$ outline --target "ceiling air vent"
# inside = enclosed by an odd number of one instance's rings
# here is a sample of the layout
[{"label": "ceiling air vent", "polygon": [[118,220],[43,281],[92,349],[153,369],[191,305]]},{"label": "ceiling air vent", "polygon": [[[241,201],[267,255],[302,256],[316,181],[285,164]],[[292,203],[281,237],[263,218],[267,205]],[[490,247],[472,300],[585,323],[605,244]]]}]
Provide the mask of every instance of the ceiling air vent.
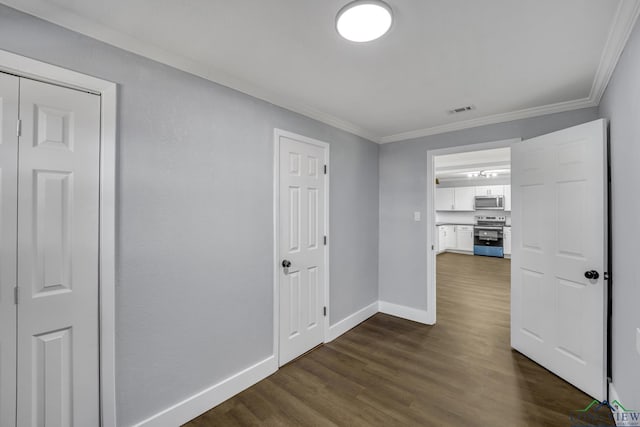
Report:
[{"label": "ceiling air vent", "polygon": [[475,106],[471,105],[467,106],[465,106],[451,109],[449,112],[451,114],[456,114],[470,111],[475,109]]}]

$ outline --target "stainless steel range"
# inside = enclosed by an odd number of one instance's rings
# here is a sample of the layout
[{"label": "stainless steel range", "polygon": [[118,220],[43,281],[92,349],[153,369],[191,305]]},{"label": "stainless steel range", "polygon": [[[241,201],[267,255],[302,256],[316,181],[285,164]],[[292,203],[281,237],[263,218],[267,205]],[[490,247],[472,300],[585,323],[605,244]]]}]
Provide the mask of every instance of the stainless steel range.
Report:
[{"label": "stainless steel range", "polygon": [[474,228],[474,255],[500,257],[504,257],[503,242],[503,228],[506,224],[506,216],[476,216]]}]

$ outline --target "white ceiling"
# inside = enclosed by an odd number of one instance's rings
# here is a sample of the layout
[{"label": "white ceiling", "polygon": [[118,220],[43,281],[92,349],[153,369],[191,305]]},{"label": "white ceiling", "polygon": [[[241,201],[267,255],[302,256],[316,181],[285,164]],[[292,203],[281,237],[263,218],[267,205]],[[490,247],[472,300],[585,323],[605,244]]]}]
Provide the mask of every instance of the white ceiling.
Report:
[{"label": "white ceiling", "polygon": [[[187,0],[1,0],[8,5],[101,40],[207,78],[379,142],[389,142],[463,128],[597,105],[639,12],[640,0],[387,0],[396,15],[391,31],[379,40],[364,44],[349,43],[338,36],[334,27],[335,13],[350,0]],[[449,109],[472,103],[476,110],[451,116]]]},{"label": "white ceiling", "polygon": [[511,151],[510,146],[505,148],[489,149],[478,151],[466,152],[437,156],[434,159],[436,177],[440,179],[449,180],[455,180],[468,179],[467,174],[482,171],[497,171],[500,177],[510,177]]}]

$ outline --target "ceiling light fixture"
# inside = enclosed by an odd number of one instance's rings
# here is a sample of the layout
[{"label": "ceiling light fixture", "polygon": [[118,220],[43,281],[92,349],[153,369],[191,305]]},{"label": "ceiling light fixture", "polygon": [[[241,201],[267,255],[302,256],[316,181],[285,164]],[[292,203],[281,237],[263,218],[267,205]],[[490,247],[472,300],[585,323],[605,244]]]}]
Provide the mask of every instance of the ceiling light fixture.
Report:
[{"label": "ceiling light fixture", "polygon": [[368,42],[379,38],[388,32],[393,22],[392,10],[385,2],[378,0],[356,0],[343,7],[338,13],[336,19],[336,28],[339,34],[344,38],[350,41],[357,42]]}]

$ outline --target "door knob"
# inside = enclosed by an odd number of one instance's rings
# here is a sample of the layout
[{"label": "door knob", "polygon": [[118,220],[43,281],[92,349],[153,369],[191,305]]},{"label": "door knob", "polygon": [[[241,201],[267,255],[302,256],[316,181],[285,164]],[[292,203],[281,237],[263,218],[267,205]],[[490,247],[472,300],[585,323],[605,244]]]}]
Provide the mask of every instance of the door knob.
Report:
[{"label": "door knob", "polygon": [[586,271],[584,274],[585,278],[589,279],[590,280],[596,280],[599,278],[599,274],[598,272],[594,270],[589,270],[591,271]]},{"label": "door knob", "polygon": [[291,267],[291,263],[290,261],[285,259],[285,260],[282,261],[282,266],[284,269],[284,274],[287,275],[289,274],[289,268]]}]

